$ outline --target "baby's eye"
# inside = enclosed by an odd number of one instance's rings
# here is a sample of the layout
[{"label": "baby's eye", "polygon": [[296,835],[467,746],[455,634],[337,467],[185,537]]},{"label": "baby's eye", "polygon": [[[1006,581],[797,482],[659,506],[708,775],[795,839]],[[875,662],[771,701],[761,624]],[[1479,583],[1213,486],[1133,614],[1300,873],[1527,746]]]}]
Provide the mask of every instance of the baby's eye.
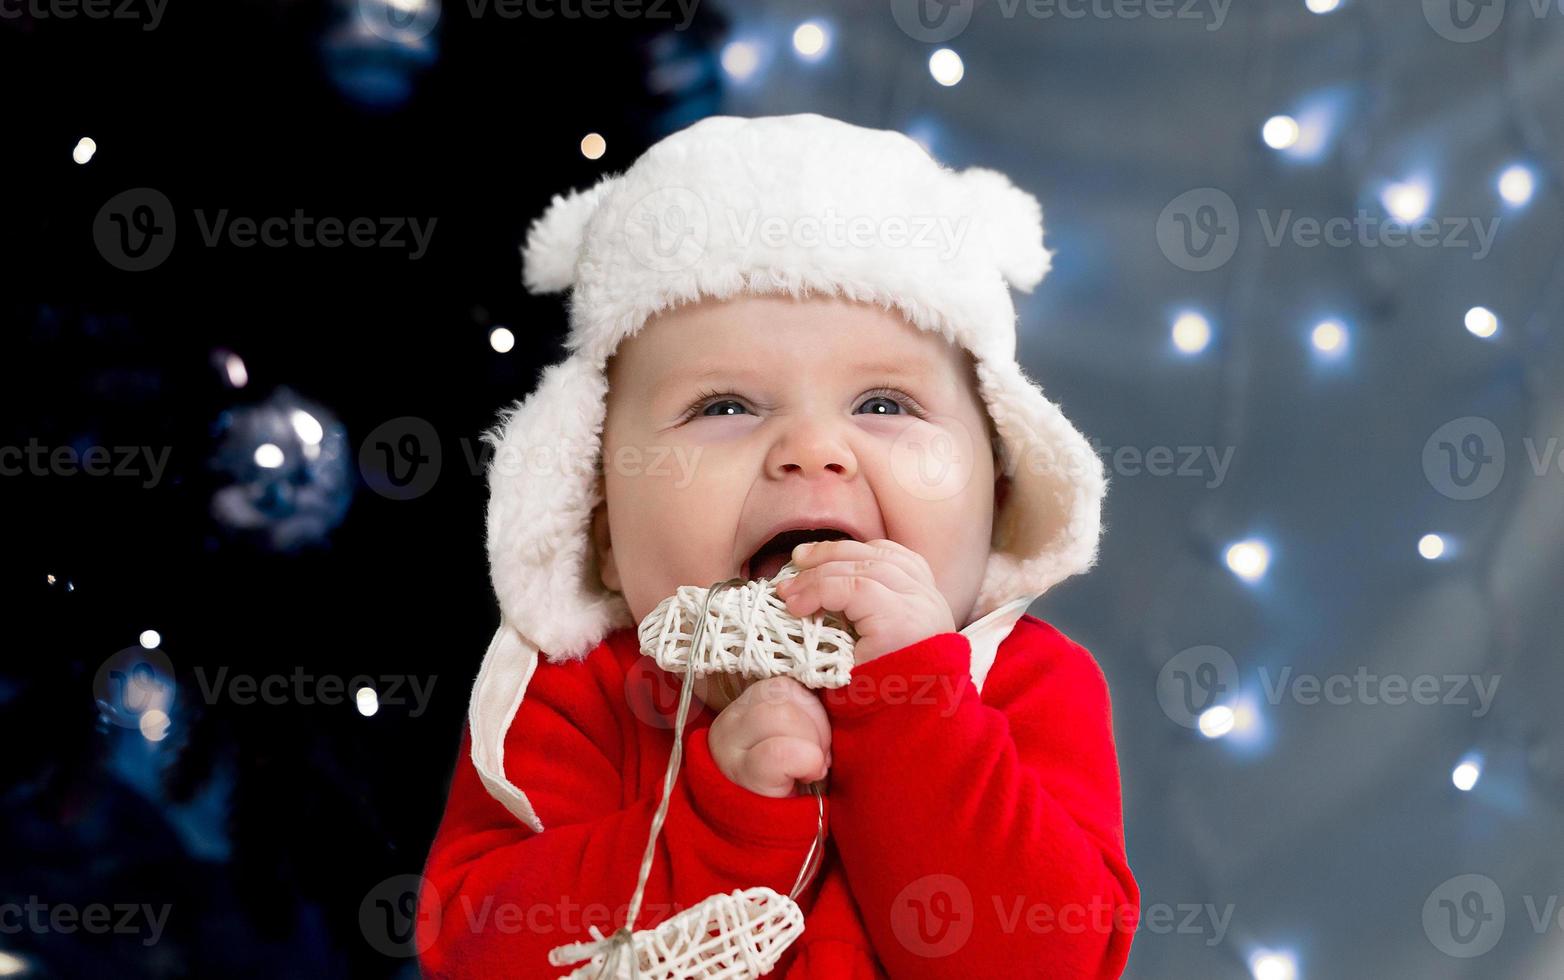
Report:
[{"label": "baby's eye", "polygon": [[[712,417],[739,414],[745,410],[743,405],[737,400],[730,398],[722,398],[706,403],[700,410],[698,414],[704,417]],[[739,411],[728,411],[724,406],[736,406]],[[713,408],[721,408],[721,411],[713,412]]]},{"label": "baby's eye", "polygon": [[879,402],[901,411],[897,412],[879,407],[870,408],[872,414],[881,415],[906,414],[922,418],[924,413],[919,405],[908,395],[898,390],[886,387],[881,387],[869,393],[870,397],[861,404],[860,408],[875,406]]},{"label": "baby's eye", "polygon": [[[906,414],[921,418],[926,416],[921,407],[908,395],[894,388],[881,387],[868,392],[869,397],[859,404],[859,409],[868,409],[871,414],[886,416]],[[726,417],[749,413],[748,407],[732,392],[703,392],[684,416],[688,419],[702,417]]]},{"label": "baby's eye", "polygon": [[869,408],[873,414],[882,415],[891,415],[907,409],[906,405],[889,395],[875,395],[864,402],[859,408],[873,407],[876,403],[884,403],[884,407]]}]

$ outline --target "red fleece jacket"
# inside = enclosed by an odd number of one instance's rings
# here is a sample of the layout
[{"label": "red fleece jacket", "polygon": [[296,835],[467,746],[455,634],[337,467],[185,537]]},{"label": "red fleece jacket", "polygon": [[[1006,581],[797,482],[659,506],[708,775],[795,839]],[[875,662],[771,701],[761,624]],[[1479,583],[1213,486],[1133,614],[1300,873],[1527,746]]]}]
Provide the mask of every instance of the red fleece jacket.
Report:
[{"label": "red fleece jacket", "polygon": [[[832,765],[826,799],[829,840],[821,868],[798,899],[806,926],[771,975],[782,979],[999,976],[1116,977],[1123,971],[1139,916],[1139,889],[1126,862],[1119,781],[1106,682],[1090,653],[1041,620],[1025,614],[1002,642],[980,695],[970,679],[970,644],[960,632],[938,634],[854,668],[850,686],[821,694],[832,726]],[[623,926],[671,749],[678,683],[639,652],[633,629],[617,629],[582,662],[540,662],[505,741],[506,776],[527,793],[546,830],[535,834],[485,791],[470,760],[470,732],[465,733],[442,824],[429,854],[415,942],[426,977],[559,977],[573,968],[550,965],[548,950]],[[635,928],[644,929],[712,895],[761,884],[788,895],[816,833],[815,797],[766,798],[729,781],[716,766],[706,739],[714,713],[693,701],[684,753]]]}]

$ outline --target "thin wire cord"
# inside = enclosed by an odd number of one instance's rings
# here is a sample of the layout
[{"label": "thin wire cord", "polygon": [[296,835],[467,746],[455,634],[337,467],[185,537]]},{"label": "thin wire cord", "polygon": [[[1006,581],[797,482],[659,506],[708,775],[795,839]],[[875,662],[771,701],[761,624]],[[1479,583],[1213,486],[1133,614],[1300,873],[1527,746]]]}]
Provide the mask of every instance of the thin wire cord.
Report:
[{"label": "thin wire cord", "polygon": [[[691,640],[692,655],[687,665],[675,721],[673,744],[663,786],[662,798],[653,818],[634,893],[627,914],[626,923],[613,934],[611,950],[597,979],[606,980],[617,975],[621,954],[628,955],[632,980],[639,980],[639,956],[633,947],[632,927],[638,915],[654,857],[656,842],[662,828],[670,801],[672,789],[682,762],[683,734],[693,690],[694,652],[703,640],[711,600],[720,590],[735,584],[742,585],[748,580],[736,577],[715,584],[709,589]],[[818,809],[817,834],[789,896],[796,899],[813,877],[823,859],[824,827],[823,781],[808,783],[808,789],[816,797]]]}]

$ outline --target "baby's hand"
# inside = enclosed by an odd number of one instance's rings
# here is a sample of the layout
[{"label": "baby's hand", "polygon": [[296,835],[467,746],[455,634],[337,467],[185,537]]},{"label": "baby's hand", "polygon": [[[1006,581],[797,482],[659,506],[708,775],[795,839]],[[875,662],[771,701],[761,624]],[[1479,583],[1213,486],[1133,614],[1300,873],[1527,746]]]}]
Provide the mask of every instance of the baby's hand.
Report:
[{"label": "baby's hand", "polygon": [[862,542],[846,539],[799,544],[791,556],[800,573],[778,585],[777,593],[793,616],[803,617],[824,609],[841,611],[860,636],[854,645],[854,662],[859,665],[937,634],[956,631],[953,615],[946,599],[936,586],[931,568],[922,556],[889,538]]},{"label": "baby's hand", "polygon": [[796,795],[796,782],[822,780],[829,771],[831,731],[825,708],[814,694],[793,678],[782,676],[756,681],[717,715],[708,732],[708,744],[717,766],[729,780],[760,795],[777,798]]}]

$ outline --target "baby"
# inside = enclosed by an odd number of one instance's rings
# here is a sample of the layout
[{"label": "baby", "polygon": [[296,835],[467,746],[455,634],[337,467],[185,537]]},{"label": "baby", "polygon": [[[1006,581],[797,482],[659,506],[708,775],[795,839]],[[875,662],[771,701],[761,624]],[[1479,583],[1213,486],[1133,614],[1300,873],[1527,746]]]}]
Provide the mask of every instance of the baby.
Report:
[{"label": "baby", "polygon": [[[894,312],[837,298],[762,295],[690,304],[657,316],[610,359],[607,420],[603,437],[606,501],[593,512],[593,537],[602,583],[624,597],[637,623],[681,585],[773,576],[790,555],[803,572],[778,589],[792,615],[804,616],[821,609],[841,610],[860,635],[853,652],[857,664],[969,623],[991,546],[993,515],[1003,484],[991,451],[971,453],[992,439],[968,354],[939,336],[917,330]],[[723,773],[740,785],[767,796],[791,795],[796,781],[824,778],[830,731],[820,700],[791,678],[775,678],[717,717],[709,736],[711,751]],[[782,552],[762,550],[782,532],[841,531],[847,536]],[[936,443],[964,447],[936,483],[916,453]],[[651,459],[658,455],[691,461],[692,478],[674,467],[617,467],[613,459]],[[702,677],[694,693],[712,707],[722,708]],[[749,711],[749,702],[767,693],[781,707]]]},{"label": "baby", "polygon": [[[426,976],[558,976],[548,950],[621,928],[647,929],[710,896],[761,885],[789,895],[820,826],[820,805],[799,786],[827,778],[825,858],[797,896],[805,929],[770,972],[784,978],[1001,975],[1118,976],[1138,918],[1139,891],[1127,864],[1109,698],[1101,670],[1088,652],[1025,610],[1052,585],[1094,563],[1105,480],[1090,446],[1017,366],[1010,286],[1030,290],[1048,270],[1038,203],[992,170],[948,171],[903,135],[803,116],[706,119],[652,147],[629,170],[555,202],[529,232],[523,271],[531,290],[572,290],[570,352],[494,430],[488,551],[503,618],[480,671],[443,822],[427,861],[416,944]],[[819,693],[786,676],[738,686],[696,680],[679,769],[636,920],[625,922],[673,745],[670,678],[641,653],[635,626],[681,586],[773,577],[790,558],[801,572],[777,589],[794,617],[836,610],[856,631],[851,684]],[[961,237],[920,250],[912,231],[922,218]]]}]

